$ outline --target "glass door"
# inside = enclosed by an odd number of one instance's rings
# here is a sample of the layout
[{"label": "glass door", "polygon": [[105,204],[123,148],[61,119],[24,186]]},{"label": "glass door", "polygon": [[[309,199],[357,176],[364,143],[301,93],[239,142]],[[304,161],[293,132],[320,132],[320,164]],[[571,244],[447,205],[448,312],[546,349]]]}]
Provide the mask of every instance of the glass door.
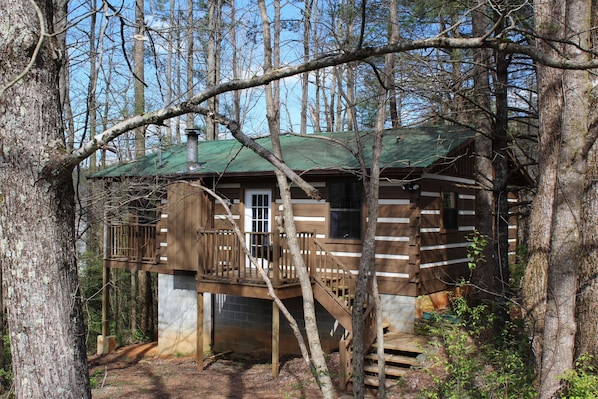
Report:
[{"label": "glass door", "polygon": [[271,245],[270,241],[271,221],[271,190],[261,189],[246,190],[244,226],[246,237],[246,243],[252,255],[257,258],[264,268],[267,268]]}]

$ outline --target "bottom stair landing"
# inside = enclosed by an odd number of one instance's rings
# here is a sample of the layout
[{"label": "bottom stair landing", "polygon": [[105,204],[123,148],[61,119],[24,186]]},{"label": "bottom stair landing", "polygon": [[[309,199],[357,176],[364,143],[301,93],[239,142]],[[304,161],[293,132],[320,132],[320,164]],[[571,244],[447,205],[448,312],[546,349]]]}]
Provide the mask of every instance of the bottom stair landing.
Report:
[{"label": "bottom stair landing", "polygon": [[[392,386],[414,366],[418,365],[422,359],[422,355],[427,349],[429,344],[427,338],[422,336],[410,333],[392,332],[388,332],[384,336],[385,370],[387,387]],[[373,345],[369,353],[365,355],[364,370],[365,374],[364,379],[366,388],[373,389],[377,389],[379,385],[378,374],[377,348],[378,343],[376,341]]]}]

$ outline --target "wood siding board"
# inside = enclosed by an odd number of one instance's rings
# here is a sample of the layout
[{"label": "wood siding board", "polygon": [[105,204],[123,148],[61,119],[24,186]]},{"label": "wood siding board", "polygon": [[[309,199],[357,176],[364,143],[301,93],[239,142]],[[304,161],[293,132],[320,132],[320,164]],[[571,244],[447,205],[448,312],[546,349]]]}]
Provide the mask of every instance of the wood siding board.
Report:
[{"label": "wood siding board", "polygon": [[378,284],[379,290],[381,294],[413,296],[413,297],[417,296],[417,285],[404,279],[386,278],[382,278],[378,278]]},{"label": "wood siding board", "polygon": [[239,197],[240,187],[229,187],[223,188],[219,186],[217,187],[216,188],[216,192],[222,197],[229,200],[234,201],[235,199],[239,199]]},{"label": "wood siding board", "polygon": [[411,270],[411,266],[409,260],[395,260],[397,261],[382,260],[378,259],[376,262],[376,271],[379,272],[402,273],[410,275]]},{"label": "wood siding board", "polygon": [[326,218],[328,217],[328,206],[323,202],[315,204],[293,203],[293,211],[295,216],[323,217]]},{"label": "wood siding board", "polygon": [[460,227],[469,226],[475,226],[475,216],[471,215],[463,216],[465,215],[459,215],[458,220],[458,224]]},{"label": "wood siding board", "polygon": [[410,242],[399,242],[393,241],[395,242],[376,240],[376,254],[396,254],[411,255],[411,246]]},{"label": "wood siding board", "polygon": [[444,290],[450,288],[454,288],[461,280],[461,276],[467,275],[469,271],[466,264],[460,264],[456,265],[452,265],[421,270],[421,281],[420,285],[422,290],[421,294],[427,294]]},{"label": "wood siding board", "polygon": [[296,228],[298,232],[316,232],[316,234],[326,234],[327,229],[325,224],[320,222],[296,222]]},{"label": "wood siding board", "polygon": [[422,214],[420,218],[420,225],[422,228],[431,227],[441,227],[441,219],[440,215],[439,215]]},{"label": "wood siding board", "polygon": [[414,211],[409,205],[379,205],[379,216],[377,217],[384,218],[409,218],[413,215]]},{"label": "wood siding board", "polygon": [[412,228],[410,224],[404,223],[378,223],[376,230],[376,236],[401,237],[410,237],[411,235]]},{"label": "wood siding board", "polygon": [[466,242],[465,235],[466,237],[467,233],[455,231],[451,231],[449,232],[423,233],[421,235],[421,247],[427,247],[437,245],[447,244],[462,243]]},{"label": "wood siding board", "polygon": [[[294,199],[311,199],[303,190],[295,186],[294,186],[292,187],[291,188],[291,197]],[[276,193],[277,191],[276,199],[280,199],[279,191],[277,188]],[[321,184],[317,186],[321,187]]]},{"label": "wood siding board", "polygon": [[450,248],[446,249],[439,249],[426,251],[422,251],[420,256],[422,264],[430,263],[449,260],[456,259],[461,259],[466,258],[466,248]]}]

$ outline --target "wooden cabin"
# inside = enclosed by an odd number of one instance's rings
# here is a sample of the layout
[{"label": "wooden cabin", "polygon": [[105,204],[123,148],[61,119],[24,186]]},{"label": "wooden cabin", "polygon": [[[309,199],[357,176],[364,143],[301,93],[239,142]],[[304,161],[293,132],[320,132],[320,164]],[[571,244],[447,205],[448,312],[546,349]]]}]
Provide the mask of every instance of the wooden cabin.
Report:
[{"label": "wooden cabin", "polygon": [[[105,267],[159,272],[159,328],[158,345],[160,354],[231,350],[251,353],[272,351],[273,355],[298,352],[297,343],[285,322],[280,322],[278,312],[256,267],[248,261],[251,254],[268,273],[276,293],[302,323],[301,292],[295,267],[288,251],[286,235],[279,230],[276,220],[281,202],[272,165],[235,140],[199,141],[192,134],[187,143],[150,154],[134,162],[114,166],[93,175],[115,189],[105,225]],[[391,130],[385,131],[381,162],[382,170],[376,238],[376,269],[384,316],[392,331],[413,332],[418,310],[418,297],[436,298],[468,274],[467,236],[474,231],[476,186],[473,176],[473,133],[455,126]],[[357,161],[349,149],[356,150],[356,138],[353,132],[318,135],[284,135],[280,137],[284,162],[321,192],[321,200],[312,199],[296,186],[291,189],[294,218],[305,263],[312,278],[323,345],[330,350],[349,345],[351,324],[350,298],[361,253],[365,222],[368,215]],[[371,136],[365,133],[360,136],[368,163],[371,158]],[[266,149],[271,149],[269,136],[255,140]],[[230,223],[231,217],[241,230],[242,240],[236,235]],[[224,202],[218,202],[205,188],[216,194]]]}]

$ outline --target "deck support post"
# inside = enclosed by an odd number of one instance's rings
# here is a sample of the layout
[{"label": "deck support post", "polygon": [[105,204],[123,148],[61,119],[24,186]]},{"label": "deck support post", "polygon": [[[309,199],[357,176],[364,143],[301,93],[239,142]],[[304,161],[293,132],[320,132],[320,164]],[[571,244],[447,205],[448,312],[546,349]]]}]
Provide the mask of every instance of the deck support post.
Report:
[{"label": "deck support post", "polygon": [[280,315],[278,306],[275,301],[272,301],[272,374],[273,378],[278,377],[279,373],[280,361],[279,356],[280,358],[279,342],[280,344]]},{"label": "deck support post", "polygon": [[203,345],[204,341],[203,339],[204,319],[204,297],[203,292],[197,292],[197,317],[196,340],[196,356],[197,370],[199,371],[203,370],[203,355],[204,349]]},{"label": "deck support post", "polygon": [[[110,254],[110,226],[108,216],[108,207],[105,205],[104,212],[103,235],[103,248],[102,289],[102,336],[105,341],[110,334],[109,307],[109,293],[110,271],[109,267],[107,265]],[[104,351],[102,348],[102,354],[107,354]]]},{"label": "deck support post", "polygon": [[102,271],[102,326],[101,330],[102,332],[102,336],[107,337],[110,335],[110,310],[109,297],[110,275],[110,269],[104,265]]},{"label": "deck support post", "polygon": [[96,353],[99,355],[105,355],[111,353],[115,348],[115,337],[110,335],[110,310],[109,297],[110,277],[109,258],[111,249],[110,244],[110,228],[107,207],[105,207],[104,212],[103,241],[102,284],[102,310],[101,335],[97,337],[97,348]]}]

